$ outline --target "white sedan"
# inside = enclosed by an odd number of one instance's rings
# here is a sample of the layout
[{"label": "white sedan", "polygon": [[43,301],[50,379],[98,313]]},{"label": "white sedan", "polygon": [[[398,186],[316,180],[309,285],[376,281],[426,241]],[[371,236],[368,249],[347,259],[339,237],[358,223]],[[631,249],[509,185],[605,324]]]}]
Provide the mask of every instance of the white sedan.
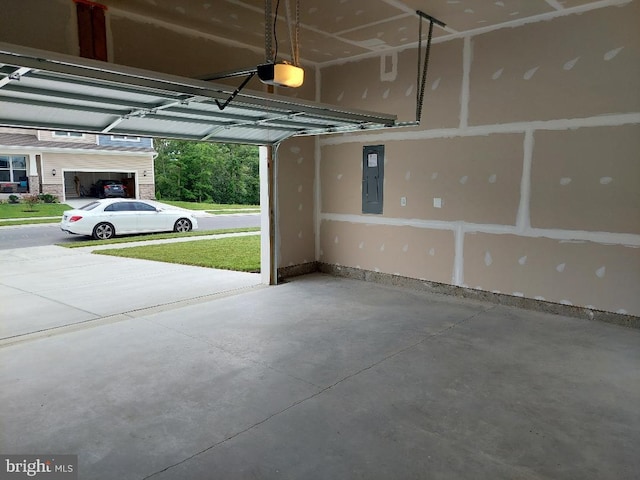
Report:
[{"label": "white sedan", "polygon": [[64,212],[60,226],[63,231],[74,234],[91,236],[96,239],[105,240],[117,235],[169,231],[186,232],[197,228],[197,220],[191,212],[182,210],[160,208],[144,201],[125,199],[107,199],[92,202],[80,208]]}]

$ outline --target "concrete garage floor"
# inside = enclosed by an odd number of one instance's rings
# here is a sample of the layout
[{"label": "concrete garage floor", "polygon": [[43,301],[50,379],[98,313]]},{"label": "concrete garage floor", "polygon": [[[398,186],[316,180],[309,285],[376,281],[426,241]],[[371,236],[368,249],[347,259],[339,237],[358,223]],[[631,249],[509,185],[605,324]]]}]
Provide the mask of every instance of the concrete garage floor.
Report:
[{"label": "concrete garage floor", "polygon": [[[271,288],[250,288],[192,303],[177,304],[107,321],[96,321],[47,337],[37,335],[0,348],[0,451],[4,453],[78,453],[81,479],[588,479],[633,479],[640,473],[640,331],[608,324],[575,319],[315,274]],[[132,296],[104,303],[124,305]],[[161,279],[153,278],[154,287],[164,289]]]}]

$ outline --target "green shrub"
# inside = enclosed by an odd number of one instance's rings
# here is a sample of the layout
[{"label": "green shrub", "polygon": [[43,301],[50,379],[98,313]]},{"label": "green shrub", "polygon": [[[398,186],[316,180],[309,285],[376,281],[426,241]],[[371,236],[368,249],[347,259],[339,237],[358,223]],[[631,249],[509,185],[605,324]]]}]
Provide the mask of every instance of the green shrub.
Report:
[{"label": "green shrub", "polygon": [[59,201],[58,197],[54,195],[49,193],[44,193],[46,194],[40,194],[38,197],[41,201],[48,204],[56,203],[60,202]]},{"label": "green shrub", "polygon": [[9,195],[8,199],[10,204],[15,204],[19,203],[20,199],[20,197],[12,194],[13,195]]}]

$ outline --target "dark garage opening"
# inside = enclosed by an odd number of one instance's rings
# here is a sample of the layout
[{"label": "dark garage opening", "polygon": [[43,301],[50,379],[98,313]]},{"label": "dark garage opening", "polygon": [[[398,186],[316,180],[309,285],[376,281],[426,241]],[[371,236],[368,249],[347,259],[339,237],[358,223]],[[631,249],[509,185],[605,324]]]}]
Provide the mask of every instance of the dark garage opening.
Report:
[{"label": "dark garage opening", "polygon": [[101,180],[114,180],[122,183],[125,188],[127,198],[137,198],[136,193],[136,173],[132,172],[115,172],[93,171],[64,171],[64,191],[66,199],[81,198],[96,198],[100,195],[97,189],[97,182]]}]

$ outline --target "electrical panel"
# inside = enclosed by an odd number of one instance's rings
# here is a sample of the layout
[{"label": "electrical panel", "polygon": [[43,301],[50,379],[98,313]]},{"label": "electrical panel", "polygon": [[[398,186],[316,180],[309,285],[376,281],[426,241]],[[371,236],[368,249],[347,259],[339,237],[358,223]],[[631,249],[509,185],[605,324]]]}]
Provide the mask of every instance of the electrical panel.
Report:
[{"label": "electrical panel", "polygon": [[375,214],[383,214],[383,193],[384,171],[384,145],[377,145],[373,146],[363,146],[363,159],[362,170],[363,174],[362,181],[362,213]]}]

